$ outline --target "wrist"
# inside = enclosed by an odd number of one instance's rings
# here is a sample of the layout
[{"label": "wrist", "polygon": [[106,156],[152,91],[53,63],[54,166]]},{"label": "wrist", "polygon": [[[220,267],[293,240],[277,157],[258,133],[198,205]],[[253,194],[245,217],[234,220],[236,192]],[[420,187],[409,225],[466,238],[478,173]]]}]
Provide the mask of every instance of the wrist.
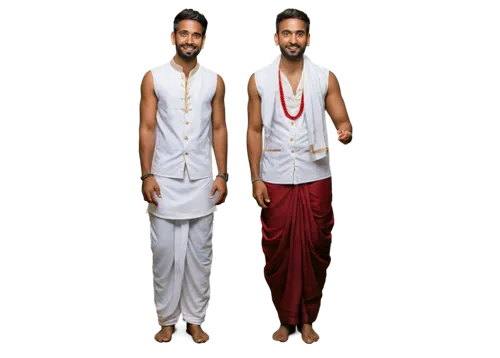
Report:
[{"label": "wrist", "polygon": [[261,175],[256,171],[252,171],[251,169],[250,175],[252,182],[254,179],[261,178]]},{"label": "wrist", "polygon": [[349,124],[350,123],[345,122],[341,124],[337,127],[337,130],[346,131],[351,131],[351,127],[352,128]]},{"label": "wrist", "polygon": [[259,181],[263,181],[262,180],[260,177],[256,177],[258,178],[252,179],[252,184],[253,184]]},{"label": "wrist", "polygon": [[215,177],[218,177],[222,178],[225,182],[227,182],[229,178],[229,174],[227,173],[220,173]]},{"label": "wrist", "polygon": [[140,179],[143,181],[148,178],[150,177],[154,177],[154,174],[152,173],[147,173],[143,175],[142,175]]},{"label": "wrist", "polygon": [[153,171],[151,167],[142,167],[141,165],[141,176],[154,172]]}]

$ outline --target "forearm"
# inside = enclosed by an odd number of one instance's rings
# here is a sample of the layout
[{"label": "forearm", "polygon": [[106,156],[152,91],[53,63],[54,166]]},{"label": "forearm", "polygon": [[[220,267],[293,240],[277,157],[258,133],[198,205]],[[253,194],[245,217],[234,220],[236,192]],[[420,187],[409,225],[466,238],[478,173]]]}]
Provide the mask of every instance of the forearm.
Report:
[{"label": "forearm", "polygon": [[337,123],[334,122],[335,125],[337,130],[345,131],[343,130],[345,130],[350,132],[351,134],[353,130],[352,125],[349,119],[347,118],[342,120],[336,121]]},{"label": "forearm", "polygon": [[248,130],[247,133],[247,149],[250,168],[251,175],[251,179],[253,180],[260,177],[260,164],[262,152],[262,131],[258,131]]},{"label": "forearm", "polygon": [[139,151],[141,166],[141,171],[142,175],[146,174],[151,173],[152,169],[152,162],[154,147],[154,130],[141,128],[139,135]]},{"label": "forearm", "polygon": [[221,126],[221,127],[213,130],[212,138],[213,146],[214,153],[218,170],[218,174],[227,173],[227,149],[228,135],[226,126]]}]

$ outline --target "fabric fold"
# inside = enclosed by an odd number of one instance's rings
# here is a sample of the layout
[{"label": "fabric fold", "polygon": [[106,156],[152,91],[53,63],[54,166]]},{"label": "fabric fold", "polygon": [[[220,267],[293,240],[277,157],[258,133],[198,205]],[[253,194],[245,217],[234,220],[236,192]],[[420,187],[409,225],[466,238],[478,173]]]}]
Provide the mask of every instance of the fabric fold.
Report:
[{"label": "fabric fold", "polygon": [[334,224],[334,218],[331,206],[332,194],[330,177],[319,181],[297,185],[286,185],[265,183],[271,202],[268,209],[262,210],[261,218],[262,224],[262,245],[266,260],[264,271],[265,278],[271,290],[272,298],[281,322],[293,325],[315,322],[318,314],[324,285],[326,278],[326,271],[330,263],[331,230]]}]

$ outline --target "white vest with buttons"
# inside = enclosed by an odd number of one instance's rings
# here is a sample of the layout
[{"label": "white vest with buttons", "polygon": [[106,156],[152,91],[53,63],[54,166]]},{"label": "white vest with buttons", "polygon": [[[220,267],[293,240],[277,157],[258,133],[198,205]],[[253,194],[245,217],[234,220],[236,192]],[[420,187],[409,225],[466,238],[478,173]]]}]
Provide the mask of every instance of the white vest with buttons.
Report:
[{"label": "white vest with buttons", "polygon": [[212,125],[211,119],[212,109],[212,101],[217,87],[217,74],[197,64],[187,79],[181,67],[172,61],[151,70],[153,76],[155,93],[158,100],[156,120],[155,141],[152,168],[152,172],[157,176],[180,179],[184,177],[184,170],[186,167],[190,180],[212,177],[212,157],[211,153]]},{"label": "white vest with buttons", "polygon": [[[282,107],[279,90],[269,95],[276,95],[274,114],[272,119],[270,135],[265,137],[264,146],[261,161],[261,177],[264,181],[276,184],[300,184],[324,179],[331,176],[328,153],[324,158],[314,161],[310,152],[310,146],[308,134],[307,123],[304,119],[304,113],[295,120],[287,118]],[[301,79],[295,95],[286,76],[282,72],[281,76],[286,106],[290,115],[294,116],[298,113],[303,89],[303,79]],[[264,69],[255,73],[256,85],[260,96],[266,95],[263,90],[263,81],[269,80]],[[318,72],[324,74],[327,85],[329,73],[327,69],[320,68]],[[325,128],[325,141],[328,146],[327,132]],[[326,98],[327,87],[322,89]]]}]

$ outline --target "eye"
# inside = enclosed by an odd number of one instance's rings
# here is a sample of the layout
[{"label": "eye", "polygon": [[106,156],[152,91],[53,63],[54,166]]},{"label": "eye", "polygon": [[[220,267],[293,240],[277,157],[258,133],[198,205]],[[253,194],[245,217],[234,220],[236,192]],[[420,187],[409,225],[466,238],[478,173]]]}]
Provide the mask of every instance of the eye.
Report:
[{"label": "eye", "polygon": [[201,36],[202,35],[196,34],[194,36],[195,39],[199,39]]},{"label": "eye", "polygon": [[187,32],[182,32],[181,31],[180,36],[184,37],[187,36]]}]

